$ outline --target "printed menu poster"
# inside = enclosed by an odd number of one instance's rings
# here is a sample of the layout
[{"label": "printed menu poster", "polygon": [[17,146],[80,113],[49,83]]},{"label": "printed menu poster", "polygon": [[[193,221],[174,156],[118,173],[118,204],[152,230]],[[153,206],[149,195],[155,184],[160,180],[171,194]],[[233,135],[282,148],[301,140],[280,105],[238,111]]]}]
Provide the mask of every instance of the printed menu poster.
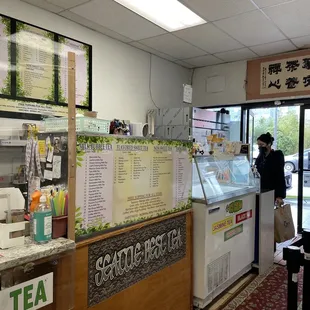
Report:
[{"label": "printed menu poster", "polygon": [[79,154],[77,159],[78,165],[76,177],[77,181],[76,194],[76,200],[78,204],[81,203],[81,206],[83,221],[82,223],[83,227],[100,227],[107,223],[112,223],[112,208],[113,176],[113,151],[111,143],[100,140],[99,136],[96,143],[80,143],[79,150]]},{"label": "printed menu poster", "polygon": [[191,208],[191,144],[187,142],[175,141],[165,141],[97,136],[77,136],[77,154],[76,235],[79,236],[102,230],[151,218]]},{"label": "printed menu poster", "polygon": [[115,222],[120,223],[135,220],[141,220],[152,217],[169,209],[172,205],[173,168],[172,161],[172,148],[168,146],[129,144],[124,139],[124,145],[121,142],[116,145],[114,168],[114,202],[118,207],[113,209]]},{"label": "printed menu poster", "polygon": [[10,19],[4,17],[0,17],[0,94],[10,95],[11,93],[11,88],[10,67],[10,28],[11,22],[10,24]]},{"label": "printed menu poster", "polygon": [[54,87],[53,83],[54,67],[54,47],[53,34],[47,31],[19,22],[16,25],[17,29],[16,38],[17,47],[16,64],[17,83],[16,88],[17,96],[54,101]]},{"label": "printed menu poster", "polygon": [[173,205],[177,206],[182,208],[190,203],[189,199],[191,199],[192,181],[192,165],[189,164],[189,153],[188,146],[179,146],[174,148],[173,153],[173,170],[174,168],[173,174],[174,178],[173,183]]},{"label": "printed menu poster", "polygon": [[89,56],[90,50],[89,46],[79,42],[72,40],[64,38],[60,36],[59,39],[60,43],[58,47],[59,51],[59,92],[59,102],[68,103],[68,52],[72,52],[75,53],[76,73],[76,105],[89,107]]}]

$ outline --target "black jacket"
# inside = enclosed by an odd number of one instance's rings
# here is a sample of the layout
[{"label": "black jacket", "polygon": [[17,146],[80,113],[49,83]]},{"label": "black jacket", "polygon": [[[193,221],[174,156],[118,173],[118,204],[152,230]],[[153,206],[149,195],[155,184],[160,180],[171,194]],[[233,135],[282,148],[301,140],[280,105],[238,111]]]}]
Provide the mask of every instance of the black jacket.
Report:
[{"label": "black jacket", "polygon": [[276,151],[272,150],[267,157],[261,154],[257,157],[255,164],[261,177],[261,190],[275,190],[275,198],[281,197],[282,198],[286,198],[286,187],[284,170],[284,166],[285,162],[283,153],[279,150]]}]

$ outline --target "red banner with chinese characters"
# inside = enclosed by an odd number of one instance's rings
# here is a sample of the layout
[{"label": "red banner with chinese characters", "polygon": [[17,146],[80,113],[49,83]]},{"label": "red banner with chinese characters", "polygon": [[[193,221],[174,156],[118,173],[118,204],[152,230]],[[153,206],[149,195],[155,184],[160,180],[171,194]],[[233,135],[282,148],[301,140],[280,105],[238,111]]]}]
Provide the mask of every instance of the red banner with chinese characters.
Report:
[{"label": "red banner with chinese characters", "polygon": [[310,50],[304,50],[302,51],[275,56],[249,61],[247,63],[247,76],[246,95],[247,100],[280,98],[296,96],[305,96],[310,95]]},{"label": "red banner with chinese characters", "polygon": [[242,213],[237,214],[236,217],[236,224],[240,223],[251,218],[252,218],[252,210],[247,211]]}]

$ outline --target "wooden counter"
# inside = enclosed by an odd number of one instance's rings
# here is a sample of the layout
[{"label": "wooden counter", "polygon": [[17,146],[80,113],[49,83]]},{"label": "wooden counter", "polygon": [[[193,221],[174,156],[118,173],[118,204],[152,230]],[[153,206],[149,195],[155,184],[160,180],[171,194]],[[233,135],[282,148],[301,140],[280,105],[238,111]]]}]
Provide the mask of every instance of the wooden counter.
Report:
[{"label": "wooden counter", "polygon": [[[84,241],[77,244],[76,257],[75,309],[114,310],[188,310],[192,308],[192,211],[190,210],[163,217],[158,218]],[[128,269],[122,273],[123,269],[114,265],[114,272],[112,262],[105,270],[107,277],[103,279],[99,269],[103,269],[106,256],[115,259],[117,253],[120,258],[124,251],[128,254],[130,250],[122,250],[130,248],[134,249],[128,264]],[[146,250],[149,240],[157,244]],[[95,278],[98,284],[108,284],[105,288],[93,283]],[[96,264],[92,258],[95,254]],[[117,251],[117,244],[121,247]],[[126,266],[122,262],[120,266]],[[105,292],[109,297],[104,296]],[[98,293],[95,292],[98,287]]]}]

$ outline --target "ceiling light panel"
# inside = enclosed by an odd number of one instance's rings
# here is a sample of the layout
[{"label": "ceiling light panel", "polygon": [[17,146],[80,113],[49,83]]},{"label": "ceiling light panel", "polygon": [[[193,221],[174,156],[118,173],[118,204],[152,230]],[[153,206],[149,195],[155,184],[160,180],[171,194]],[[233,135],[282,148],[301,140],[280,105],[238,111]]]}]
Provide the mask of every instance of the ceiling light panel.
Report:
[{"label": "ceiling light panel", "polygon": [[145,18],[168,31],[175,31],[199,25],[206,23],[206,21],[182,4],[176,0],[113,0],[122,5],[132,11]]}]

